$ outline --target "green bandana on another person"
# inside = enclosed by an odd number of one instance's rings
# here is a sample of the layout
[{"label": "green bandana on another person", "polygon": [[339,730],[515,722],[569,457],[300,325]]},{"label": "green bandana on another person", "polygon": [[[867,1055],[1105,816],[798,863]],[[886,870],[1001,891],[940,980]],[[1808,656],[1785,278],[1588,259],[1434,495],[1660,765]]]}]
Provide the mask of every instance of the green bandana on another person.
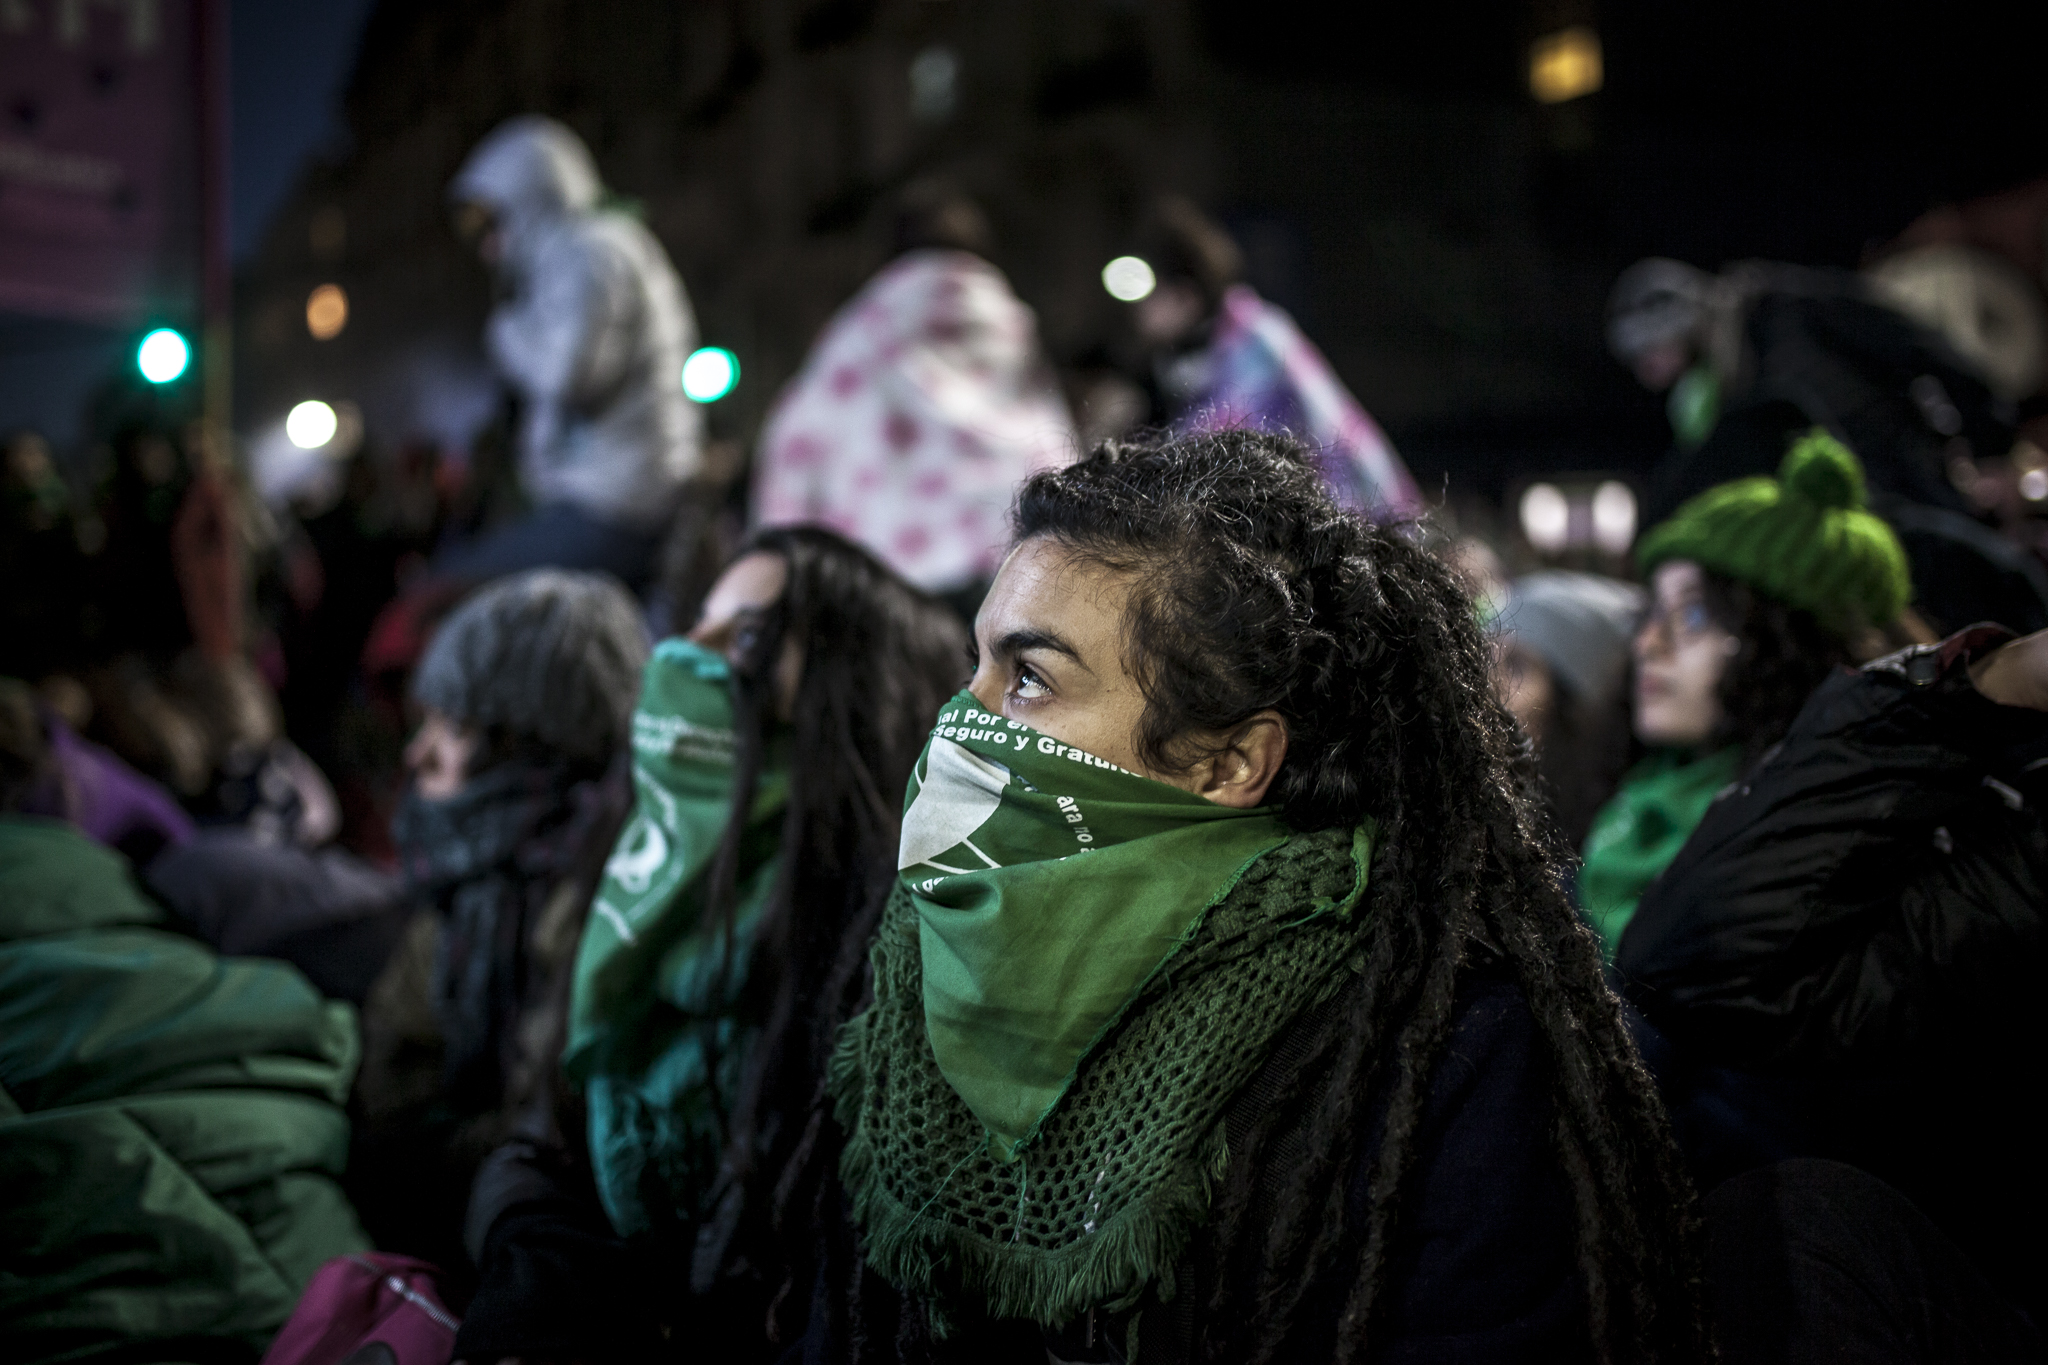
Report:
[{"label": "green bandana on another person", "polygon": [[1612,963],[1624,932],[1646,890],[1680,852],[1716,797],[1740,772],[1740,749],[1731,747],[1695,758],[1671,749],[1655,753],[1631,769],[1614,796],[1598,813],[1587,837],[1579,880],[1581,906],[1600,939],[1604,956]]},{"label": "green bandana on another person", "polygon": [[[777,851],[787,794],[786,762],[772,747],[761,770],[740,851],[729,954],[718,923],[705,923],[704,875],[726,834],[734,795],[736,747],[729,665],[723,656],[685,640],[668,640],[649,659],[632,725],[636,806],[606,865],[580,944],[573,980],[565,1069],[585,1086],[593,1171],[607,1213],[622,1236],[646,1232],[695,1214],[722,1157],[718,1114],[731,1110],[753,1030],[737,1013],[752,935],[778,871]],[[706,1041],[716,1044],[719,1075],[708,1075]]]},{"label": "green bandana on another person", "polygon": [[1132,773],[984,710],[964,692],[946,707],[913,777],[904,823],[901,880],[876,934],[873,1005],[841,1032],[827,1086],[848,1139],[840,1168],[872,1265],[893,1283],[948,1303],[962,1292],[977,1296],[991,1314],[1059,1324],[1094,1306],[1128,1307],[1150,1289],[1171,1296],[1174,1265],[1207,1215],[1211,1188],[1228,1160],[1221,1121],[1227,1105],[1302,1011],[1333,998],[1365,965],[1357,916],[1374,848],[1372,827],[1291,833],[1271,809],[1237,811]]}]

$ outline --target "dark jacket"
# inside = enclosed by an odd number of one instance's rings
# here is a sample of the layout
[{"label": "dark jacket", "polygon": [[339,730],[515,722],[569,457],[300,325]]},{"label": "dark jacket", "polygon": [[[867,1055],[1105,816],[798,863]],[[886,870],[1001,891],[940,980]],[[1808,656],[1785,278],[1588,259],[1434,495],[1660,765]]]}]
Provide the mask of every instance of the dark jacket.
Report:
[{"label": "dark jacket", "polygon": [[[2031,1109],[2043,1042],[2043,913],[2048,904],[2048,714],[1993,704],[1971,685],[1966,665],[2010,636],[1983,626],[1830,679],[1811,698],[1782,745],[1716,804],[1640,906],[1616,957],[1624,989],[1684,1065],[1660,1070],[1683,1137],[1690,1112],[1718,1105],[1728,1121],[1774,1132],[1784,1149],[1759,1156],[1820,1155],[1860,1165],[1904,1191],[2015,1297],[2038,1302],[2047,1265],[2037,1233],[2048,1203]],[[1732,1090],[1712,1077],[1715,1070],[1757,1083]]]},{"label": "dark jacket", "polygon": [[[1420,1155],[1407,1185],[1375,1359],[1396,1362],[1565,1362],[1590,1359],[1586,1302],[1577,1266],[1574,1204],[1550,1135],[1555,1122],[1549,1066],[1538,1027],[1519,989],[1495,970],[1481,968],[1462,983],[1447,1048],[1432,1075],[1416,1141]],[[1123,1321],[1098,1319],[1091,1344],[1085,1321],[1051,1334],[1025,1321],[959,1322],[937,1354],[958,1361],[1122,1361]],[[1348,1003],[1342,995],[1284,1033],[1267,1066],[1233,1103],[1225,1119],[1235,1147],[1258,1113],[1275,1105],[1292,1105],[1299,1118],[1270,1150],[1283,1153],[1306,1142],[1307,1119],[1320,1096],[1289,1095],[1276,1088],[1287,1055],[1305,1048]],[[1207,1260],[1199,1244],[1183,1259],[1176,1300],[1142,1311],[1137,1365],[1164,1365],[1189,1358],[1193,1306],[1212,1289],[1195,1270]],[[1327,1359],[1334,1348],[1334,1327],[1354,1278],[1361,1248],[1355,1238],[1340,1248],[1336,1271],[1316,1286],[1299,1316],[1304,1328],[1285,1358],[1304,1361]],[[1383,1086],[1368,1139],[1356,1151],[1346,1190],[1349,1226],[1362,1229],[1386,1097]],[[813,1311],[810,1335],[784,1357],[785,1365],[828,1365],[851,1357],[847,1343],[830,1339],[822,1311]],[[1254,1218],[1269,1208],[1280,1179],[1276,1169],[1257,1194]]]},{"label": "dark jacket", "polygon": [[1868,481],[1871,508],[1897,531],[1912,566],[1917,612],[1943,631],[1988,618],[2024,633],[2048,626],[2048,574],[2031,555],[1977,520],[1945,472],[1951,455],[2001,456],[2013,442],[2012,416],[1975,370],[1932,331],[1868,295],[1867,286],[1849,273],[1748,262],[1729,272],[1749,294],[1738,316],[1740,363],[1728,382],[1727,409],[1706,441],[1694,451],[1669,451],[1652,472],[1642,525],[1657,525],[1687,498],[1739,477],[1775,473],[1791,438],[1818,423],[1833,431],[1859,455]]}]

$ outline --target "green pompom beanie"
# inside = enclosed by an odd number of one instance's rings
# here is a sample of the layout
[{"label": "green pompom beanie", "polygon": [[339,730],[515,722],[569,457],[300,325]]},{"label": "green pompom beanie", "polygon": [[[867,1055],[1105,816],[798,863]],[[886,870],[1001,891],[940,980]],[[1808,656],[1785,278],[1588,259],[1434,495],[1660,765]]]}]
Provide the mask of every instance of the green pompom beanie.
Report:
[{"label": "green pompom beanie", "polygon": [[1687,501],[1639,541],[1635,557],[1645,574],[1666,561],[1688,559],[1786,604],[1812,613],[1826,628],[1844,634],[1892,622],[1911,598],[1911,579],[1905,552],[1890,527],[1865,509],[1863,472],[1854,454],[1818,426],[1793,441],[1775,477],[1755,476],[1720,485]]}]

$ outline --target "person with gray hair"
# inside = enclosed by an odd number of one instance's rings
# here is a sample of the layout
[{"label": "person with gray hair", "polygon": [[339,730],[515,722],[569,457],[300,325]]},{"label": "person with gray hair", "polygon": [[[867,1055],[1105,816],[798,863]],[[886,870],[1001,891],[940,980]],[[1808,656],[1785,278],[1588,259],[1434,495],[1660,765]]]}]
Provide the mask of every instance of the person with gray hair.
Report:
[{"label": "person with gray hair", "polygon": [[543,1092],[557,1061],[562,988],[590,895],[629,803],[623,754],[649,645],[635,601],[615,579],[594,574],[541,568],[501,579],[471,596],[445,620],[426,648],[411,689],[425,716],[404,754],[412,779],[392,825],[401,876],[421,909],[366,1001],[359,1148],[380,1179],[363,1197],[364,1216],[381,1243],[454,1264],[465,1196],[475,1166]]},{"label": "person with gray hair", "polygon": [[1593,574],[1544,570],[1515,579],[1495,623],[1494,674],[1496,689],[1533,743],[1546,797],[1560,831],[1576,848],[1583,840],[1594,815],[1616,786],[1631,754],[1626,682],[1630,642],[1645,604],[1642,588]]},{"label": "person with gray hair", "polygon": [[635,602],[615,581],[600,575],[540,569],[497,582],[471,597],[446,620],[426,649],[412,682],[412,695],[428,712],[422,732],[449,728],[475,745],[492,736],[498,745],[529,744],[600,764],[624,743],[648,643]]}]

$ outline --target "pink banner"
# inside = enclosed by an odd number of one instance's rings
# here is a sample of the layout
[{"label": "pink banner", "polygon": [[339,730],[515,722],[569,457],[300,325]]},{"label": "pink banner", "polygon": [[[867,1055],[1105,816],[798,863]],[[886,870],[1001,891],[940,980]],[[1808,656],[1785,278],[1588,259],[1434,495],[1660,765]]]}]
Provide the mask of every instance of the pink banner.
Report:
[{"label": "pink banner", "polygon": [[118,324],[168,317],[197,317],[204,235],[202,222],[199,0],[0,0],[0,309]]}]

